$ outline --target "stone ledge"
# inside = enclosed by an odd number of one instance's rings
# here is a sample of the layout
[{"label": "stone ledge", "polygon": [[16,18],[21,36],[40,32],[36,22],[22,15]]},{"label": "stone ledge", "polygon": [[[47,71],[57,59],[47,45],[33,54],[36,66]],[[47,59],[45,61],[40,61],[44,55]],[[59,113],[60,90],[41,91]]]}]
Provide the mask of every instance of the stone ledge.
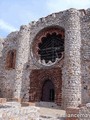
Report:
[{"label": "stone ledge", "polygon": [[17,102],[21,102],[21,99],[19,98],[7,98],[7,102],[12,102],[13,101]]},{"label": "stone ledge", "polygon": [[21,102],[21,106],[23,107],[28,106],[35,106],[36,103],[32,102]]},{"label": "stone ledge", "polygon": [[0,104],[5,103],[7,102],[6,98],[0,98]]}]

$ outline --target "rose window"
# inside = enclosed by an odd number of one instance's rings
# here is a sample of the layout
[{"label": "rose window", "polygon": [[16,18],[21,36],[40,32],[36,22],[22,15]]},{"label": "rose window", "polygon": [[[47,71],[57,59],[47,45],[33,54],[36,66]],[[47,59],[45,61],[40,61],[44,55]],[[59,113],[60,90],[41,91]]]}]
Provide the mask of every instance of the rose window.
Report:
[{"label": "rose window", "polygon": [[41,41],[43,42],[39,43],[38,47],[39,47],[38,55],[39,53],[41,60],[45,60],[45,61],[47,64],[50,60],[53,64],[56,60],[56,58],[60,59],[62,57],[62,53],[64,50],[64,41],[61,35],[59,34],[54,33],[50,34],[48,32],[47,36],[42,38]]},{"label": "rose window", "polygon": [[33,54],[37,60],[35,61],[38,61],[40,64],[47,65],[47,66],[55,64],[56,62],[61,60],[63,58],[64,48],[64,30],[56,28],[51,28],[45,31],[44,30],[37,35],[35,39],[37,41],[33,43],[33,53],[35,54]]}]

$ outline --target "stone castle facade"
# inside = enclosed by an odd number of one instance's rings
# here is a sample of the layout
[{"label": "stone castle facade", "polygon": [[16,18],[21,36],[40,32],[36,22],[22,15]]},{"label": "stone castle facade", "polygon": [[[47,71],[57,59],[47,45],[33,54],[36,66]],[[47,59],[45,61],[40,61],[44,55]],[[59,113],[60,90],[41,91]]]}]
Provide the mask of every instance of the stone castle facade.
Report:
[{"label": "stone castle facade", "polygon": [[63,11],[58,13],[54,13],[46,17],[41,18],[37,21],[34,21],[27,25],[20,27],[20,31],[14,32],[9,34],[5,39],[1,39],[0,42],[0,98],[14,98],[26,102],[38,102],[42,101],[49,102],[54,102],[58,105],[63,107],[64,109],[68,107],[77,107],[83,104],[90,102],[90,9],[84,10],[68,9],[70,10]]}]

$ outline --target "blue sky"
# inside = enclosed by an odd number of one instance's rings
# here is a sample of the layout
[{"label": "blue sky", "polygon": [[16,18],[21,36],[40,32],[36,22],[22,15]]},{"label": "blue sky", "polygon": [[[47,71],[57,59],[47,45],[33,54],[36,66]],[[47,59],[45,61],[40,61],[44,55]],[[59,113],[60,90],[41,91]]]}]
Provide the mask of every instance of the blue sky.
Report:
[{"label": "blue sky", "polygon": [[20,26],[24,24],[27,24],[34,20],[38,20],[41,17],[47,16],[49,14],[54,12],[58,12],[69,8],[75,8],[80,9],[84,8],[85,9],[90,8],[90,0],[0,0],[0,37],[5,37],[11,32],[17,30],[19,30]]}]

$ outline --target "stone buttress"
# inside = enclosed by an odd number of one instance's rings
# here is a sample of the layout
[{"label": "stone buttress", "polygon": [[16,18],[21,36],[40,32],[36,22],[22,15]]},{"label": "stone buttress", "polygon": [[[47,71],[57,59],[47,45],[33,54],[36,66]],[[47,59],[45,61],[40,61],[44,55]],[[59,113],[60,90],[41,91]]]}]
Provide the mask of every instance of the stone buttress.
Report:
[{"label": "stone buttress", "polygon": [[25,65],[28,61],[29,48],[30,44],[29,46],[29,41],[30,31],[28,26],[21,26],[21,27],[18,38],[18,47],[16,61],[16,72],[15,85],[14,98],[21,99],[22,94],[21,96],[22,91],[21,93],[21,91],[23,75],[25,69]]}]

